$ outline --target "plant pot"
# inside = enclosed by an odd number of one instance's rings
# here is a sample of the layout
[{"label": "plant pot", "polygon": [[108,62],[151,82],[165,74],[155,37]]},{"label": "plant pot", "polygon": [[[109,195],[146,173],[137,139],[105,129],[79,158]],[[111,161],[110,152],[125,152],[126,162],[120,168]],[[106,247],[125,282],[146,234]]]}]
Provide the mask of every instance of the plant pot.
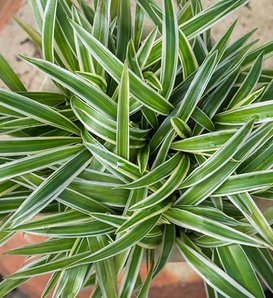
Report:
[{"label": "plant pot", "polygon": [[[149,294],[149,298],[166,298],[170,297],[175,298],[189,298],[193,297],[198,298],[205,298],[205,294],[203,282],[199,276],[184,262],[169,262],[166,266],[153,282]],[[3,255],[3,253],[11,249],[26,245],[38,243],[43,241],[47,238],[23,232],[18,232],[7,242],[0,248],[0,274],[3,276],[7,276],[20,268],[25,263],[26,259],[24,256],[17,256]],[[30,298],[40,298],[44,288],[51,274],[46,274],[31,279],[19,287],[19,290],[26,294]],[[92,287],[80,293],[79,298],[84,298],[89,297],[92,291]],[[143,264],[140,271],[143,278],[145,278],[147,272],[145,263]]]}]

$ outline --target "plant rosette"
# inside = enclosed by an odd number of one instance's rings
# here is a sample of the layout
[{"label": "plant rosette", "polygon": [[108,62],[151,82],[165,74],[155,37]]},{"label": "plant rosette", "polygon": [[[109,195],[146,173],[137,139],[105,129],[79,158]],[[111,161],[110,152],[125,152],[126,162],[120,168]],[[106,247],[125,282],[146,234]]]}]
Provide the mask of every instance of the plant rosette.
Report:
[{"label": "plant rosette", "polygon": [[[132,14],[129,0],[97,0],[91,7],[83,0],[31,0],[38,31],[21,20],[16,20],[42,52],[42,59],[20,56],[23,60],[46,74],[58,88],[58,92],[29,92],[4,57],[0,57],[0,78],[8,88],[0,90],[0,134],[10,135],[9,139],[0,138],[1,223],[0,240],[3,245],[19,231],[46,237],[46,241],[9,250],[6,254],[27,256],[27,262],[1,282],[0,298],[37,275],[52,274],[41,297],[77,297],[81,290],[94,285],[93,297],[148,297],[152,282],[167,264],[175,246],[182,258],[204,281],[208,297],[265,297],[260,280],[272,291],[273,287],[272,274],[273,208],[260,209],[255,201],[255,197],[265,202],[272,200],[273,172],[271,168],[273,163],[273,72],[263,68],[263,61],[273,53],[273,42],[257,47],[255,41],[250,41],[253,31],[232,42],[230,38],[237,23],[233,23],[217,42],[211,38],[210,29],[232,12],[246,4],[246,0],[222,0],[204,10],[201,1],[165,0],[162,7],[151,0],[139,0]],[[144,21],[148,17],[154,24],[146,37],[143,33]],[[147,268],[145,276],[140,273],[143,257]]]}]

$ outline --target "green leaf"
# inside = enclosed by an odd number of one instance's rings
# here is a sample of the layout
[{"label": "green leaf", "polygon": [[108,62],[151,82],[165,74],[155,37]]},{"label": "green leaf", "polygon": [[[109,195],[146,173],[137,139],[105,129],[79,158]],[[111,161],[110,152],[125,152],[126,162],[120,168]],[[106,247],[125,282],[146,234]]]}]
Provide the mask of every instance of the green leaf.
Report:
[{"label": "green leaf", "polygon": [[171,175],[165,183],[155,192],[139,202],[132,206],[131,207],[132,210],[141,209],[145,209],[155,205],[161,202],[170,196],[177,188],[181,183],[186,175],[189,169],[190,164],[189,160],[187,156],[182,156],[182,157],[177,166],[174,170]]},{"label": "green leaf", "polygon": [[[117,282],[117,274],[113,258],[108,258],[104,260],[96,263],[95,262],[96,278],[97,282],[100,288],[103,297],[107,297],[111,298],[118,297]],[[106,236],[100,236],[93,239],[88,238],[89,245],[91,249],[91,253],[95,253],[101,249],[108,245],[109,241],[108,241]]]},{"label": "green leaf", "polygon": [[193,38],[205,31],[214,25],[218,22],[224,17],[233,11],[246,4],[248,0],[237,0],[233,1],[229,0],[223,0],[207,8],[206,10],[202,11],[194,17],[180,26],[180,28],[188,38],[192,39]]},{"label": "green leaf", "polygon": [[184,243],[180,240],[177,240],[177,245],[182,255],[193,269],[213,288],[223,295],[227,297],[250,297],[254,298],[255,297],[246,289],[212,262],[209,259],[199,252],[198,252]]},{"label": "green leaf", "polygon": [[125,0],[119,0],[118,3],[117,24],[117,43],[116,56],[122,61],[124,61],[126,55],[127,45],[130,40],[132,36],[131,11],[131,6],[129,1]]},{"label": "green leaf", "polygon": [[120,85],[118,102],[117,117],[117,154],[122,157],[128,160],[129,160],[129,149],[130,145],[129,134],[129,102],[130,96],[129,89],[129,85],[128,66],[126,62],[125,63]]},{"label": "green leaf", "polygon": [[100,90],[79,77],[71,72],[70,72],[65,69],[46,61],[40,59],[32,58],[27,58],[25,57],[23,58],[41,70],[46,73],[54,80],[81,98],[85,101],[90,105],[96,108],[101,112],[113,118],[117,117],[116,116],[116,106],[115,102],[104,93]]},{"label": "green leaf", "polygon": [[125,185],[122,185],[119,187],[131,189],[146,187],[154,184],[165,178],[172,173],[172,171],[176,168],[178,163],[181,158],[181,155],[177,154],[162,164],[155,168],[145,175],[138,179],[137,180]]},{"label": "green leaf", "polygon": [[[108,45],[109,34],[110,18],[110,7],[111,1],[107,0],[105,1],[99,0],[96,10],[94,20],[92,32],[93,36],[99,41],[106,46]],[[94,60],[94,64],[95,70],[98,75],[102,75],[104,72],[100,65],[95,61]]]},{"label": "green leaf", "polygon": [[73,211],[69,211],[67,212],[63,212],[59,213],[51,214],[47,216],[45,215],[40,219],[35,220],[25,224],[20,225],[16,227],[16,230],[25,230],[32,231],[36,229],[41,229],[45,227],[45,226],[49,228],[49,227],[53,226],[64,225],[67,223],[70,223],[76,221],[90,219],[90,217],[85,214],[79,212]]},{"label": "green leaf", "polygon": [[84,78],[97,87],[98,87],[103,91],[105,92],[107,88],[107,84],[106,80],[102,77],[98,75],[92,73],[86,72],[77,72],[80,76]]},{"label": "green leaf", "polygon": [[[162,214],[165,211],[169,209],[171,205],[168,199],[167,201],[161,202],[149,208],[148,210],[142,209],[133,213],[133,215],[120,226],[116,232],[117,233],[121,233],[124,231],[132,228],[139,224],[143,224],[148,220]],[[134,207],[134,206],[135,205],[131,206]]]},{"label": "green leaf", "polygon": [[174,4],[173,1],[164,0],[163,18],[162,41],[161,76],[162,91],[161,92],[162,96],[168,99],[173,89],[175,82],[176,75],[178,62],[178,27]]},{"label": "green leaf", "polygon": [[152,5],[156,5],[154,6],[158,7],[156,2],[153,0],[137,0],[138,3],[143,9],[149,17],[153,22],[160,30],[161,32],[161,25],[162,21],[161,20],[152,8]]},{"label": "green leaf", "polygon": [[0,166],[0,180],[7,180],[14,177],[37,170],[42,169],[54,164],[60,163],[65,160],[66,160],[75,154],[79,152],[82,148],[82,146],[78,146],[70,147],[62,147],[53,149],[27,157],[26,157],[5,163]]},{"label": "green leaf", "polygon": [[35,215],[40,211],[58,196],[73,180],[90,162],[90,153],[86,150],[80,152],[65,164],[59,168],[44,181],[24,202],[17,210],[13,215],[13,227],[17,226],[25,222]]},{"label": "green leaf", "polygon": [[[189,40],[199,36],[202,33],[209,29],[222,19],[240,7],[247,3],[248,0],[222,0],[215,4],[202,11],[179,26],[180,29],[185,35]],[[162,46],[162,40],[158,38],[158,42],[154,45],[149,61],[147,62],[147,66],[152,65],[160,59],[161,50]],[[252,61],[253,57],[251,56],[248,60]],[[258,56],[255,52],[254,59]],[[270,51],[270,47],[269,45],[267,51]],[[259,53],[263,50],[261,49]]]},{"label": "green leaf", "polygon": [[137,54],[138,61],[141,68],[141,69],[145,67],[148,60],[150,56],[152,48],[155,43],[156,38],[158,31],[157,27],[156,27],[150,32],[142,43],[141,46],[138,51]]},{"label": "green leaf", "polygon": [[[149,71],[146,71],[144,74],[144,78],[147,83],[156,90],[161,91],[162,91],[162,86],[157,76],[153,73]],[[157,127],[155,124],[154,127]]]},{"label": "green leaf", "polygon": [[[84,103],[74,96],[71,100],[72,109],[75,114],[82,123],[86,129],[95,135],[99,137],[112,144],[116,145],[117,133],[117,123],[104,115],[100,113],[96,110]],[[129,127],[130,133],[130,144],[132,148],[140,148],[144,147],[145,143],[145,139],[144,137],[148,134],[149,130],[141,130],[133,127]]]},{"label": "green leaf", "polygon": [[228,196],[228,197],[233,204],[243,213],[245,217],[251,224],[258,233],[272,246],[273,242],[273,233],[272,229],[270,225],[256,204],[252,198],[248,193],[242,193],[240,194],[232,195]]},{"label": "green leaf", "polygon": [[55,28],[56,16],[58,1],[56,0],[50,0],[46,2],[46,5],[43,18],[42,35],[42,44],[43,54],[45,59],[51,62],[54,62],[54,34]]},{"label": "green leaf", "polygon": [[[171,119],[171,124],[173,128],[178,135],[179,136],[183,139],[187,139],[192,133],[190,128],[184,121],[179,118],[175,117],[174,117],[172,118]],[[173,147],[172,145],[171,149]]]},{"label": "green leaf", "polygon": [[47,272],[58,271],[64,268],[74,267],[80,265],[88,264],[92,262],[96,262],[111,257],[120,253],[133,246],[149,233],[158,221],[159,216],[146,221],[146,225],[141,225],[136,227],[136,228],[125,234],[115,241],[109,244],[103,248],[90,255],[90,252],[78,254],[74,256],[68,257],[40,266],[36,266],[36,268],[28,270],[21,270],[18,272],[9,276],[9,278],[16,279],[28,276],[34,276],[32,275],[42,274]]},{"label": "green leaf", "polygon": [[183,140],[173,142],[171,148],[175,150],[180,151],[192,153],[197,153],[208,152],[218,150],[222,146],[235,134],[236,130],[221,130],[219,131],[213,132],[192,137],[188,138],[186,138]]},{"label": "green leaf", "polygon": [[215,116],[214,121],[218,124],[233,126],[241,125],[250,120],[251,119],[255,119],[255,123],[258,124],[262,123],[271,122],[273,118],[273,105],[271,101],[265,101],[260,103],[256,103],[249,105],[237,108],[220,113]]},{"label": "green leaf", "polygon": [[171,208],[164,213],[164,216],[171,222],[175,224],[184,228],[188,229],[211,236],[215,238],[226,242],[227,243],[236,243],[251,246],[259,246],[259,240],[245,234],[226,225],[214,220],[206,218],[203,216],[198,215],[188,211],[176,208]]},{"label": "green leaf", "polygon": [[35,153],[39,151],[43,151],[48,149],[52,149],[56,147],[60,147],[74,144],[79,142],[81,138],[71,137],[31,137],[29,138],[9,138],[0,140],[0,152],[1,156],[9,156],[22,155],[31,154]]},{"label": "green leaf", "polygon": [[160,145],[164,138],[171,129],[171,125],[170,121],[173,116],[178,117],[186,123],[190,118],[192,113],[200,100],[211,77],[214,71],[216,64],[217,52],[208,57],[204,63],[199,69],[186,94],[179,106],[176,108],[174,112],[169,115],[165,120],[160,127],[155,133],[150,143],[151,149],[153,151]]},{"label": "green leaf", "polygon": [[153,279],[162,271],[168,261],[170,254],[171,256],[172,251],[175,241],[176,236],[175,233],[175,225],[171,224],[167,225],[165,225],[163,234],[161,251],[160,253],[160,257],[159,257],[153,272]]},{"label": "green leaf", "polygon": [[30,5],[31,3],[32,8],[35,18],[37,24],[40,29],[42,29],[43,17],[42,19],[43,13],[43,11],[45,7],[44,3],[46,2],[39,0],[30,0]]},{"label": "green leaf", "polygon": [[134,288],[139,272],[140,266],[142,262],[143,254],[143,250],[140,246],[135,246],[130,253],[130,255],[128,261],[128,265],[126,266],[124,274],[121,282],[120,289],[120,298],[130,298],[133,293]]},{"label": "green leaf", "polygon": [[214,124],[213,123],[209,117],[200,109],[197,107],[196,107],[191,116],[191,117],[196,123],[200,125],[204,128],[209,131],[211,131],[215,130]]},{"label": "green leaf", "polygon": [[25,21],[18,19],[15,15],[13,18],[18,25],[23,29],[37,47],[40,49],[42,48],[42,38],[40,33],[34,28],[30,25],[24,22]]},{"label": "green leaf", "polygon": [[129,161],[102,147],[97,144],[99,143],[91,143],[89,139],[85,137],[88,135],[84,134],[83,137],[85,142],[84,143],[85,145],[96,158],[97,159],[103,163],[105,163],[120,173],[128,177],[129,178],[135,179],[140,177],[140,173],[137,166]]},{"label": "green leaf", "polygon": [[47,106],[39,103],[33,100],[19,94],[9,91],[0,88],[0,105],[10,109],[23,115],[28,116],[44,124],[50,125],[62,129],[67,130],[75,134],[79,134],[79,131],[75,124],[65,117],[58,112]]},{"label": "green leaf", "polygon": [[193,171],[181,185],[181,187],[189,187],[197,184],[203,181],[207,178],[220,169],[233,158],[240,148],[240,145],[243,144],[250,134],[253,127],[253,121],[251,121],[246,124],[231,137],[229,141],[228,141],[219,149],[208,159]]},{"label": "green leaf", "polygon": [[[86,72],[91,72],[94,68],[94,62],[92,59],[92,58],[89,53],[79,39],[75,32],[73,30],[74,36],[74,40],[76,53],[78,60],[80,70],[85,73]],[[82,25],[82,20],[79,15],[78,11],[73,7],[72,10],[72,19],[78,23]],[[94,74],[93,74],[94,76],[96,75]]]},{"label": "green leaf", "polygon": [[137,157],[139,168],[140,173],[142,174],[146,172],[148,165],[150,154],[150,147],[148,145],[143,148],[143,149],[139,151]]},{"label": "green leaf", "polygon": [[261,171],[253,172],[237,175],[232,176],[228,179],[214,192],[212,196],[224,196],[234,194],[239,194],[245,192],[251,192],[261,190],[264,188],[272,186],[273,182],[273,173],[272,169],[267,171]]},{"label": "green leaf", "polygon": [[247,257],[244,251],[240,245],[230,245],[226,246],[217,248],[217,251],[222,264],[225,270],[229,276],[235,280],[251,293],[252,293],[254,297],[265,297],[263,290],[259,282],[250,262]]},{"label": "green leaf", "polygon": [[185,79],[195,72],[195,71],[198,67],[198,63],[195,56],[194,52],[189,41],[183,32],[184,31],[179,30],[179,57],[181,61],[183,72],[183,78]]},{"label": "green leaf", "polygon": [[21,81],[12,68],[8,63],[4,57],[0,54],[0,78],[9,88],[11,90],[15,92],[22,91],[26,91],[26,89],[22,82]]},{"label": "green leaf", "polygon": [[141,287],[137,296],[137,298],[144,298],[148,297],[150,288],[151,288],[151,284],[150,286],[152,280],[154,267],[154,252],[152,251],[150,251],[147,256],[150,268],[149,269],[148,275],[147,275],[145,280]]},{"label": "green leaf", "polygon": [[249,247],[243,247],[244,251],[246,252],[247,256],[252,263],[252,264],[259,275],[268,288],[272,291],[273,291],[273,284],[271,276],[272,276],[273,268],[272,263],[273,265],[273,260],[271,255],[270,252],[265,249],[261,249]]},{"label": "green leaf", "polygon": [[144,27],[144,22],[145,12],[141,6],[137,3],[136,5],[135,12],[135,19],[133,35],[134,45],[135,48],[138,49],[141,41]]},{"label": "green leaf", "polygon": [[[84,29],[75,23],[72,24],[80,38],[85,45],[91,53],[101,65],[119,84],[120,79],[121,80],[123,65],[115,56]],[[129,70],[130,91],[135,98],[141,103],[146,106],[150,109],[161,114],[168,114],[172,107],[166,100],[152,89],[133,73]]]},{"label": "green leaf", "polygon": [[97,221],[88,221],[86,222],[76,222],[71,224],[67,224],[64,226],[58,226],[48,227],[40,229],[35,228],[35,230],[27,230],[28,232],[46,236],[48,237],[69,238],[76,238],[95,237],[109,233],[113,232],[114,231],[113,227],[107,224]]},{"label": "green leaf", "polygon": [[13,249],[6,252],[5,254],[10,255],[26,255],[31,256],[44,254],[43,255],[54,253],[58,253],[66,251],[68,251],[73,247],[75,240],[73,239],[67,239],[63,238],[63,239],[50,240],[44,241],[41,243],[28,245],[18,248]]},{"label": "green leaf", "polygon": [[266,124],[253,132],[251,136],[240,149],[230,161],[219,171],[210,176],[210,177],[197,185],[190,188],[183,193],[177,201],[176,204],[182,200],[181,205],[189,205],[198,204],[204,200],[218,188],[222,185],[227,178],[239,167],[240,163],[239,161],[243,161],[252,154],[261,146],[267,141],[269,136],[271,136],[271,129],[272,129],[270,124]]},{"label": "green leaf", "polygon": [[247,76],[239,89],[231,100],[229,104],[228,109],[233,109],[237,107],[239,103],[251,93],[256,85],[260,76],[262,68],[263,58],[263,54],[262,54],[260,55],[259,55],[249,72]]}]

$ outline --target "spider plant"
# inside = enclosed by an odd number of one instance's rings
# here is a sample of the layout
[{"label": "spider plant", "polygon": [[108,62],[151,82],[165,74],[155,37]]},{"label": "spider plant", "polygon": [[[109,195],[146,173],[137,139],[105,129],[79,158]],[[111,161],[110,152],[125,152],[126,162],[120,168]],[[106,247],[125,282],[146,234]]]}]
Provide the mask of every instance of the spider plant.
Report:
[{"label": "spider plant", "polygon": [[[273,207],[262,210],[256,205],[256,198],[272,201],[273,197],[273,75],[271,70],[263,69],[263,61],[273,53],[273,42],[258,47],[251,39],[252,31],[236,40],[230,41],[236,22],[216,42],[211,36],[210,29],[229,14],[248,2],[244,0],[224,0],[204,9],[201,0],[164,0],[162,7],[152,0],[137,0],[132,10],[129,0],[97,0],[90,5],[83,0],[31,0],[38,30],[21,20],[16,20],[41,50],[42,59],[21,56],[23,60],[37,68],[55,82],[58,92],[29,92],[4,57],[0,57],[0,77],[8,88],[0,89],[0,132],[10,137],[0,139],[1,164],[0,169],[1,219],[0,242],[8,241],[18,230],[47,237],[44,242],[10,250],[8,254],[29,256],[26,265],[2,281],[0,289],[1,297],[34,276],[48,273],[52,274],[42,296],[47,297],[52,291],[54,297],[76,297],[82,289],[94,285],[93,297],[148,297],[151,280],[156,277],[164,267],[176,245],[183,259],[204,279],[208,297],[264,297],[260,280],[273,291],[273,259],[270,252],[273,247]],[[141,279],[139,269],[145,255],[148,268],[148,275]],[[147,33],[144,24],[146,19],[150,19],[153,25]]]}]

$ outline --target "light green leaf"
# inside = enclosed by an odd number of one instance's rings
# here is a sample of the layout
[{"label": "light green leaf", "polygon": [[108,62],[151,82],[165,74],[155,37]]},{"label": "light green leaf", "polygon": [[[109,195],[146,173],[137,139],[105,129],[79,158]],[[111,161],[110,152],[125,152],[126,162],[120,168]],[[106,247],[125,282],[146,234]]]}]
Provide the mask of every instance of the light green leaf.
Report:
[{"label": "light green leaf", "polygon": [[181,61],[183,72],[183,78],[185,79],[195,71],[198,67],[198,63],[191,45],[188,40],[183,31],[179,30],[179,57]]},{"label": "light green leaf", "polygon": [[[85,45],[91,53],[97,60],[105,70],[119,83],[120,79],[121,80],[123,65],[115,56],[84,29],[75,23],[72,24],[80,38]],[[164,98],[157,93],[133,73],[129,70],[130,91],[135,98],[141,103],[151,109],[161,114],[167,114],[172,109],[172,105],[167,102]]]},{"label": "light green leaf", "polygon": [[0,140],[0,152],[1,156],[10,156],[32,154],[36,152],[63,146],[71,145],[80,141],[80,138],[72,137],[31,137],[29,138],[9,138]]},{"label": "light green leaf", "polygon": [[132,250],[129,257],[128,261],[128,265],[126,266],[124,274],[121,282],[120,289],[120,298],[130,298],[133,292],[139,272],[140,266],[142,262],[143,254],[143,250],[140,246],[135,246]]},{"label": "light green leaf", "polygon": [[203,181],[210,176],[220,169],[233,158],[250,134],[253,127],[253,121],[251,121],[246,124],[231,137],[229,141],[226,142],[224,146],[219,149],[208,159],[193,171],[181,185],[181,187],[189,187],[197,184]]},{"label": "light green leaf", "polygon": [[179,48],[178,41],[179,43],[178,36],[178,27],[176,15],[175,11],[174,0],[164,0],[163,18],[162,41],[161,76],[162,91],[161,92],[162,96],[168,99],[173,89],[175,82],[176,75],[178,62],[178,46]]},{"label": "light green leaf", "polygon": [[265,249],[261,249],[250,247],[243,247],[244,251],[246,252],[247,256],[252,263],[252,264],[257,272],[268,288],[272,291],[273,291],[273,282],[271,276],[272,278],[273,268],[273,260],[271,255],[270,252]]},{"label": "light green leaf", "polygon": [[215,238],[226,242],[227,243],[236,243],[244,245],[253,246],[260,246],[261,244],[259,240],[245,234],[226,225],[214,220],[206,218],[203,216],[198,215],[188,211],[176,208],[171,208],[164,213],[164,216],[171,222],[175,224],[184,228],[188,229],[211,236]]},{"label": "light green leaf", "polygon": [[161,202],[170,196],[177,188],[181,183],[186,176],[189,169],[190,164],[189,160],[187,156],[182,156],[181,160],[179,162],[169,178],[168,179],[158,190],[144,199],[132,206],[131,207],[132,210],[141,209],[145,209],[155,205]]},{"label": "light green leaf", "polygon": [[117,155],[129,160],[129,149],[130,145],[129,134],[129,100],[130,98],[129,85],[128,66],[126,61],[125,63],[120,85],[118,101],[117,118]]},{"label": "light green leaf", "polygon": [[271,122],[273,119],[273,105],[271,101],[265,101],[260,103],[256,103],[249,105],[237,108],[220,113],[215,116],[214,120],[217,124],[221,124],[230,126],[234,126],[241,125],[250,120],[251,119],[255,119],[255,123],[258,124],[262,123]]},{"label": "light green leaf", "polygon": [[272,169],[267,171],[261,171],[253,172],[237,175],[232,176],[223,183],[212,195],[213,196],[224,196],[234,194],[239,194],[245,192],[251,192],[261,190],[264,188],[269,187],[273,185],[273,173]]},{"label": "light green leaf", "polygon": [[155,133],[150,143],[151,149],[153,151],[160,145],[164,138],[171,129],[171,118],[176,117],[180,118],[182,120],[186,123],[190,118],[192,113],[200,100],[211,77],[214,71],[216,64],[217,52],[208,57],[204,63],[199,69],[186,94],[179,106],[167,117],[160,127]]},{"label": "light green leaf", "polygon": [[47,0],[46,5],[43,17],[42,34],[42,46],[43,54],[45,59],[51,62],[54,62],[54,39],[56,16],[58,1],[56,0]]},{"label": "light green leaf", "polygon": [[17,210],[13,215],[12,221],[13,227],[17,226],[25,222],[35,215],[40,211],[58,196],[73,180],[83,169],[85,169],[90,162],[90,153],[86,150],[79,153],[73,158],[50,175],[24,202]]},{"label": "light green leaf", "polygon": [[7,180],[14,177],[37,170],[42,169],[54,164],[60,163],[65,160],[78,153],[82,148],[82,146],[77,146],[71,147],[65,146],[67,147],[62,147],[53,149],[27,157],[26,157],[5,163],[0,166],[0,181]]},{"label": "light green leaf", "polygon": [[9,276],[9,278],[16,279],[24,277],[42,274],[47,272],[58,271],[64,268],[74,267],[80,265],[88,264],[92,262],[96,262],[111,257],[120,253],[133,246],[149,233],[158,221],[159,217],[155,217],[147,221],[146,220],[146,225],[141,225],[136,227],[136,228],[125,234],[115,241],[109,244],[103,248],[90,255],[90,252],[83,253],[70,257],[66,257],[62,259],[52,262],[48,264],[42,265],[32,269],[22,270]]},{"label": "light green leaf", "polygon": [[31,117],[31,118],[41,122],[41,123],[46,124],[62,129],[67,130],[75,134],[79,134],[79,131],[75,124],[65,117],[56,111],[49,107],[19,94],[5,90],[0,88],[0,105],[10,109],[23,115]]},{"label": "light green leaf", "polygon": [[173,142],[171,148],[175,150],[180,151],[192,153],[198,153],[214,151],[220,148],[235,134],[236,130],[222,130],[214,132],[213,132],[196,136],[188,138],[186,138],[183,140]]},{"label": "light green leaf", "polygon": [[243,193],[239,194],[233,195],[228,196],[228,197],[233,204],[243,213],[245,217],[251,224],[258,233],[272,246],[273,242],[273,231],[270,225],[256,204],[252,198],[248,193]]},{"label": "light green leaf", "polygon": [[247,76],[242,84],[239,89],[231,100],[229,104],[228,109],[233,109],[239,106],[237,105],[252,92],[257,83],[261,73],[263,60],[263,54],[262,54],[260,55],[259,55],[249,72]]},{"label": "light green leaf", "polygon": [[229,276],[235,280],[251,293],[255,297],[265,297],[263,290],[259,282],[250,262],[247,257],[244,251],[240,245],[231,245],[217,248],[218,253],[222,264],[225,270]]},{"label": "light green leaf", "polygon": [[0,54],[0,78],[9,88],[11,90],[15,92],[22,91],[26,91],[26,89],[22,82],[21,81],[12,68],[8,63],[4,57]]},{"label": "light green leaf", "polygon": [[122,185],[119,187],[131,189],[146,187],[154,184],[165,178],[172,173],[172,171],[176,168],[178,163],[181,158],[181,155],[177,154],[162,164],[155,168],[145,175],[135,181],[125,185]]},{"label": "light green leaf", "polygon": [[193,269],[213,288],[226,297],[250,297],[254,298],[254,296],[246,289],[207,258],[203,255],[187,245],[180,240],[177,240],[177,245],[182,255]]}]

